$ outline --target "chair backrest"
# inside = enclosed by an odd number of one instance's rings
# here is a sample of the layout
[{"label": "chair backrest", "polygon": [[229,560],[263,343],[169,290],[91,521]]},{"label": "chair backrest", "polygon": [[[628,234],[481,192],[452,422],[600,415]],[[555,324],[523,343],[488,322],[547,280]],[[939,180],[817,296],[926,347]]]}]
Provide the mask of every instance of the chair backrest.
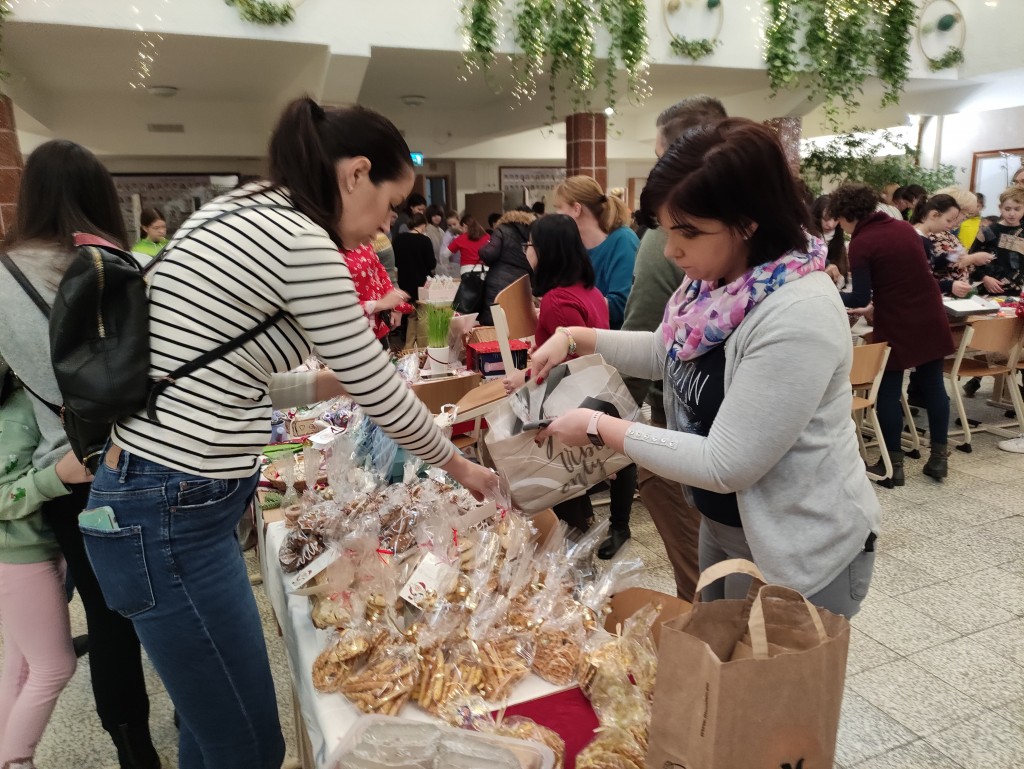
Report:
[{"label": "chair backrest", "polygon": [[883,370],[887,361],[889,349],[887,343],[882,342],[862,345],[853,348],[853,360],[850,373],[851,384],[855,389],[870,388]]},{"label": "chair backrest", "polygon": [[1022,324],[1019,319],[1012,317],[978,319],[970,323],[971,334],[967,344],[970,349],[991,353],[1000,353],[1008,356],[1020,339]]},{"label": "chair backrest", "polygon": [[533,336],[536,330],[536,315],[534,311],[532,291],[529,276],[523,275],[496,295],[495,304],[501,307],[505,315],[508,326],[509,338],[520,339]]},{"label": "chair backrest", "polygon": [[534,336],[536,331],[536,315],[533,308],[532,293],[529,277],[524,275],[497,294],[492,310],[492,318],[496,331],[504,369],[509,373],[514,367],[509,340]]}]

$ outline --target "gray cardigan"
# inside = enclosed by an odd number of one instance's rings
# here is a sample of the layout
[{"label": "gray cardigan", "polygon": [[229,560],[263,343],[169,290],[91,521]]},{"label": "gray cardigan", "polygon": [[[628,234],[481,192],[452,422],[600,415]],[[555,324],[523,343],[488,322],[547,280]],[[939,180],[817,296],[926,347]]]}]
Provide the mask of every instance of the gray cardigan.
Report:
[{"label": "gray cardigan", "polygon": [[[809,596],[828,585],[863,548],[869,532],[879,532],[881,510],[860,458],[851,411],[850,373],[852,350],[848,321],[834,285],[825,273],[814,273],[777,289],[757,306],[726,340],[725,398],[707,437],[640,425],[630,427],[625,440],[625,453],[640,465],[664,477],[717,492],[736,492],[744,531],[756,563],[770,582],[790,586]],[[662,380],[666,355],[661,332],[597,331],[597,351],[625,375]],[[674,394],[666,391],[666,410],[670,409]]]}]

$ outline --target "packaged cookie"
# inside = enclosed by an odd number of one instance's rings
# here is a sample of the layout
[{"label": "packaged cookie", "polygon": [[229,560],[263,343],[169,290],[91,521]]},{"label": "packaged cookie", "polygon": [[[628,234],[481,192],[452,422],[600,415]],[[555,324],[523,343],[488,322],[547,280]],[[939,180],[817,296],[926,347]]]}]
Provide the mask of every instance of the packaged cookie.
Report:
[{"label": "packaged cookie", "polygon": [[369,629],[364,626],[359,628],[347,630],[331,636],[325,648],[313,663],[312,672],[312,680],[315,688],[322,693],[338,692],[352,669],[370,649],[372,641]]},{"label": "packaged cookie", "polygon": [[340,687],[340,691],[364,713],[379,713],[396,716],[414,692],[419,675],[419,663],[416,647],[411,644],[398,644],[382,643],[378,642],[368,660],[360,667],[352,671]]},{"label": "packaged cookie", "polygon": [[523,716],[511,716],[506,718],[501,718],[490,728],[486,729],[488,732],[517,739],[537,742],[545,745],[551,749],[555,756],[555,761],[553,769],[564,769],[565,742],[559,734],[550,728],[537,723],[531,719]]},{"label": "packaged cookie", "polygon": [[581,605],[567,599],[557,604],[552,616],[541,624],[535,635],[534,655],[532,665],[533,671],[549,682],[561,686],[567,686],[575,680],[580,663],[583,647],[587,634],[584,624],[584,611]]}]

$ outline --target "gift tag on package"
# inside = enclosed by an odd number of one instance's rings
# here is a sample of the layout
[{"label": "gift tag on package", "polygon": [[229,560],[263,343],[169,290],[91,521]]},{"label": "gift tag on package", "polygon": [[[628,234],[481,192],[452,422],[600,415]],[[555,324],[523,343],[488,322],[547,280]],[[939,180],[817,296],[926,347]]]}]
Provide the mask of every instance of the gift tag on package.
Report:
[{"label": "gift tag on package", "polygon": [[312,579],[330,566],[341,556],[341,552],[331,547],[312,561],[304,568],[293,574],[288,575],[285,580],[286,589],[291,592],[301,588]]},{"label": "gift tag on package", "polygon": [[427,552],[424,556],[398,595],[417,608],[423,608],[423,604],[431,597],[444,596],[454,584],[458,576],[458,571],[432,553]]}]

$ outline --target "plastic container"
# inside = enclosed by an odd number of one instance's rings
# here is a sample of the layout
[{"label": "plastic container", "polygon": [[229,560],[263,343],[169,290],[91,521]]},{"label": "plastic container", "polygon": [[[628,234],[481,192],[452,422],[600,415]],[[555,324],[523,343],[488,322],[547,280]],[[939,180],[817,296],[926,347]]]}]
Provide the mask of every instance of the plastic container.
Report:
[{"label": "plastic container", "polygon": [[[553,769],[555,758],[550,748],[539,743],[466,730],[455,729],[442,724],[433,724],[441,735],[450,733],[459,735],[464,738],[477,739],[484,743],[504,748],[514,754],[523,769]],[[342,759],[351,754],[362,741],[363,735],[371,725],[384,723],[391,724],[405,724],[422,728],[425,722],[380,715],[362,715],[349,731],[341,744],[331,754],[326,764],[327,769],[337,769],[342,763]],[[433,766],[428,760],[423,766]]]}]

